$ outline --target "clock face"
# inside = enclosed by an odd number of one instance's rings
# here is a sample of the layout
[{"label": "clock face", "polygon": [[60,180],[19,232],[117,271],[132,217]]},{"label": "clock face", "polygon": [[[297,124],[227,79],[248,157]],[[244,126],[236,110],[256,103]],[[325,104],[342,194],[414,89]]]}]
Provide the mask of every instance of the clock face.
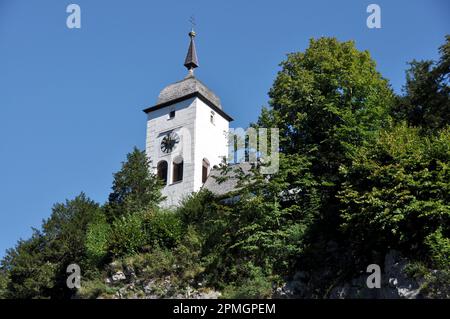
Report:
[{"label": "clock face", "polygon": [[164,137],[161,142],[161,151],[168,154],[169,153],[173,151],[176,147],[180,140],[179,136],[176,133],[172,132],[164,136]]}]

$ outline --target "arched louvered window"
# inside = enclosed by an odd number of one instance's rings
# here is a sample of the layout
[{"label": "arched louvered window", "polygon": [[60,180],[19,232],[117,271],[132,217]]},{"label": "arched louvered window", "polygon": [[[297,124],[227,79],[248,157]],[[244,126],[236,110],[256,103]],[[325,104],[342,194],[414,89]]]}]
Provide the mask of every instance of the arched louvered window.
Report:
[{"label": "arched louvered window", "polygon": [[210,164],[209,162],[205,157],[202,162],[202,183],[205,183],[207,178],[209,174],[210,168]]},{"label": "arched louvered window", "polygon": [[160,161],[157,166],[157,174],[158,178],[164,182],[164,184],[165,186],[167,182],[168,170],[168,166],[167,162],[163,160],[164,161]]},{"label": "arched louvered window", "polygon": [[183,177],[183,158],[180,156],[179,156],[175,158],[173,162],[173,167],[172,182],[174,183],[182,181]]}]

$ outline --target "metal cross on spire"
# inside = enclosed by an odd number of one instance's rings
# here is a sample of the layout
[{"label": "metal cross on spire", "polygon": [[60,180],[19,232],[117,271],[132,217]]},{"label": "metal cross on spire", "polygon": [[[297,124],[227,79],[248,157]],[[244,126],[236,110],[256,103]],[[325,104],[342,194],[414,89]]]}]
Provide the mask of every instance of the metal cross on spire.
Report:
[{"label": "metal cross on spire", "polygon": [[194,31],[194,27],[196,26],[195,19],[196,18],[192,15],[189,20],[189,21],[191,24],[191,31]]}]

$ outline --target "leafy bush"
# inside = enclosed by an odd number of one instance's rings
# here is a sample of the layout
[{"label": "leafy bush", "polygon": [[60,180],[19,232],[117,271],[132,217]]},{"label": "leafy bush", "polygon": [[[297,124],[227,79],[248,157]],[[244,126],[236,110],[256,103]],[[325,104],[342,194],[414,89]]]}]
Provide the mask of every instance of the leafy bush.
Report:
[{"label": "leafy bush", "polygon": [[133,266],[136,272],[143,276],[145,278],[156,278],[168,275],[172,273],[174,269],[175,259],[173,252],[169,250],[161,248],[157,246],[149,253],[142,254],[135,256],[133,256],[133,260],[128,260],[128,264]]},{"label": "leafy bush", "polygon": [[425,277],[429,272],[429,270],[424,263],[417,261],[409,263],[405,267],[405,273],[410,277],[417,279],[421,279]]},{"label": "leafy bush", "polygon": [[428,274],[425,278],[425,282],[423,285],[422,293],[428,298],[449,299],[450,297],[450,272],[449,268],[444,270],[434,271]]},{"label": "leafy bush", "polygon": [[97,265],[103,261],[108,254],[109,242],[109,238],[111,235],[111,227],[104,219],[96,222],[92,224],[88,227],[86,238],[86,249],[88,258],[95,264]]},{"label": "leafy bush", "polygon": [[263,299],[270,298],[273,292],[270,278],[263,275],[263,271],[258,267],[256,267],[251,264],[247,265],[249,266],[251,272],[250,276],[245,280],[226,286],[223,292],[223,298],[234,299]]},{"label": "leafy bush", "polygon": [[200,275],[205,269],[202,264],[201,260],[202,246],[201,240],[199,234],[195,231],[193,227],[188,227],[188,228],[182,242],[174,249],[174,253],[176,258],[177,268],[177,278],[182,282],[186,283]]},{"label": "leafy bush", "polygon": [[172,211],[156,210],[155,212],[145,215],[145,225],[146,233],[148,237],[147,240],[150,244],[157,245],[163,247],[172,248],[177,245],[180,241],[182,237],[183,231],[182,223],[180,218],[178,214]]},{"label": "leafy bush", "polygon": [[436,231],[425,238],[425,243],[429,249],[430,253],[429,254],[432,261],[435,266],[441,269],[450,269],[450,239],[443,236],[441,227]]},{"label": "leafy bush", "polygon": [[81,287],[77,292],[77,297],[84,299],[95,299],[101,297],[105,298],[112,297],[115,293],[117,289],[107,286],[100,278],[95,280],[87,281],[83,281]]},{"label": "leafy bush", "polygon": [[199,226],[203,224],[207,215],[210,211],[210,204],[214,204],[214,197],[212,193],[205,189],[203,189],[198,192],[191,194],[183,199],[181,204],[177,211],[184,224],[194,224]]},{"label": "leafy bush", "polygon": [[138,252],[146,242],[146,237],[144,232],[142,216],[141,214],[129,214],[131,215],[121,216],[113,222],[109,239],[110,241],[110,252],[115,256],[124,256],[134,254]]},{"label": "leafy bush", "polygon": [[132,267],[136,273],[140,278],[156,280],[161,280],[168,276],[171,277],[171,283],[176,286],[182,288],[187,286],[191,280],[195,278],[204,271],[201,262],[201,246],[198,234],[190,227],[187,231],[182,243],[171,249],[168,249],[157,245],[153,246],[150,252],[124,257],[120,262],[116,261],[114,264],[117,268],[124,267]]}]

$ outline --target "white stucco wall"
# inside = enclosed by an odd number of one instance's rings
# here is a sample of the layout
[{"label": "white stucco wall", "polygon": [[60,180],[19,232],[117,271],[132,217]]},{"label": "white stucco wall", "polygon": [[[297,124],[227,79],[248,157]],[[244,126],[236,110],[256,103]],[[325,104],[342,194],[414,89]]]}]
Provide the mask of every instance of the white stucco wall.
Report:
[{"label": "white stucco wall", "polygon": [[[193,191],[194,187],[193,183],[194,167],[194,150],[190,147],[186,147],[185,142],[189,140],[189,135],[193,141],[195,126],[195,117],[196,115],[195,108],[196,99],[192,98],[148,113],[147,128],[146,151],[148,157],[151,161],[153,171],[155,174],[157,165],[162,159],[168,162],[168,174],[167,183],[161,193],[168,198],[161,204],[166,207],[176,205],[184,195]],[[162,138],[170,131],[176,132],[180,137],[181,141],[175,150],[171,154],[166,154],[161,151],[160,146]],[[179,155],[183,156],[184,163],[183,172],[183,181],[176,183],[172,183],[173,174],[173,161]],[[175,109],[175,118],[169,120],[169,112]]]},{"label": "white stucco wall", "polygon": [[[228,149],[227,142],[227,134],[229,127],[229,122],[219,114],[215,112],[207,105],[199,99],[196,104],[195,141],[195,160],[194,183],[194,190],[197,191],[202,187],[202,162],[205,157],[210,163],[210,169],[215,165],[219,165],[222,161],[223,157],[227,155]],[[210,120],[211,110],[215,113],[215,118],[213,125]]]},{"label": "white stucco wall", "polygon": [[[178,205],[183,198],[193,192],[199,190],[202,185],[202,164],[203,158],[208,159],[211,168],[221,162],[223,156],[227,156],[227,139],[226,135],[229,125],[228,121],[215,111],[215,120],[213,125],[210,119],[212,109],[198,98],[192,98],[148,113],[147,124],[146,153],[152,163],[152,170],[156,173],[157,164],[162,160],[168,161],[168,181],[162,192],[167,198],[161,205],[167,207]],[[164,154],[160,149],[161,139],[170,131],[176,132],[180,137],[181,141],[175,150],[170,154]],[[173,163],[174,159],[181,155],[184,161],[183,180],[177,183],[172,183]],[[175,118],[169,120],[169,112],[175,109]]]}]

